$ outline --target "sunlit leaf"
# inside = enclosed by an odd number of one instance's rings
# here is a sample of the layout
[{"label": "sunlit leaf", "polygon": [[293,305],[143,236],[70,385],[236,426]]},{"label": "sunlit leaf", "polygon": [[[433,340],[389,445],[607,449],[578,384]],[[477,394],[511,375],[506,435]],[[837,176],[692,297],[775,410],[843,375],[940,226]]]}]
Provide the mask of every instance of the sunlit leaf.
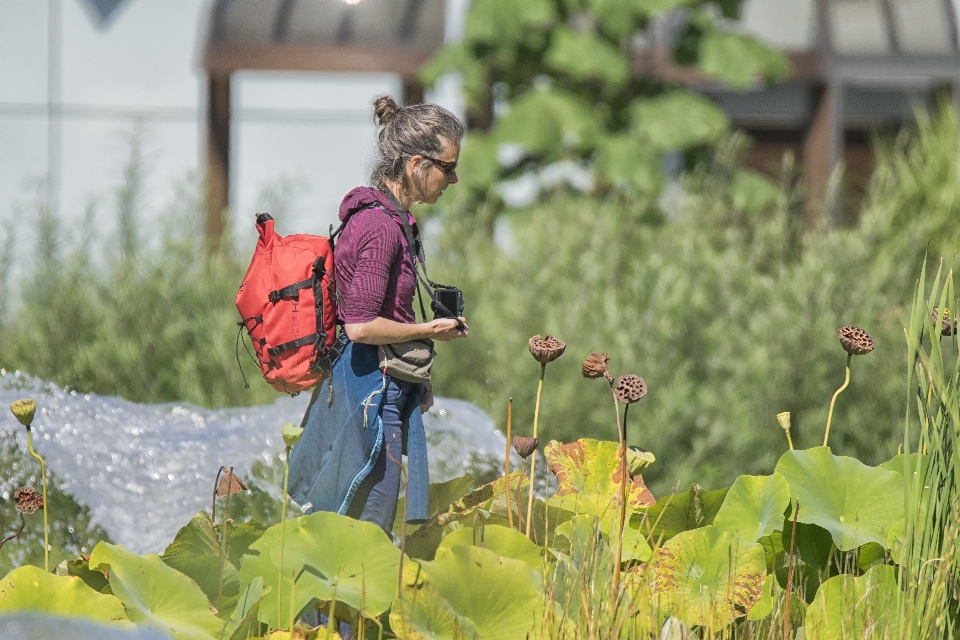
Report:
[{"label": "sunlit leaf", "polygon": [[491,135],[501,144],[509,143],[521,145],[527,154],[550,160],[560,159],[561,151],[589,148],[600,136],[601,128],[599,122],[590,105],[577,96],[564,91],[547,87],[536,87],[527,91],[512,103],[508,112],[497,120]]},{"label": "sunlit leaf", "polygon": [[543,602],[543,593],[538,582],[538,576],[524,561],[501,557],[489,550],[467,545],[458,545],[439,553],[435,560],[420,565],[423,582],[416,586],[405,586],[393,606],[390,618],[391,625],[400,638],[411,639],[451,640],[465,638],[488,638],[524,640],[540,627]]},{"label": "sunlit leaf", "polygon": [[749,212],[756,212],[771,208],[776,205],[782,194],[779,188],[765,177],[758,173],[747,169],[736,169],[729,187],[729,196],[734,207],[739,210]]},{"label": "sunlit leaf", "polygon": [[704,73],[738,89],[746,89],[757,82],[765,80],[775,82],[785,79],[790,73],[790,63],[784,54],[776,49],[762,43],[751,35],[711,31],[704,35],[700,43],[699,66]]},{"label": "sunlit leaf", "polygon": [[90,559],[90,566],[109,572],[109,580],[112,591],[123,604],[131,621],[145,623],[172,630],[177,640],[208,640],[220,630],[221,622],[213,612],[207,598],[196,584],[186,576],[166,565],[158,555],[137,555],[118,545],[101,542],[94,549]]},{"label": "sunlit leaf", "polygon": [[903,478],[895,472],[867,466],[852,457],[834,456],[826,446],[806,450],[790,450],[782,456],[775,469],[782,474],[790,486],[791,497],[800,501],[798,521],[818,525],[830,532],[838,549],[848,551],[869,542],[884,544],[891,527],[903,516]]},{"label": "sunlit leaf", "polygon": [[522,533],[514,529],[496,525],[488,525],[475,529],[468,527],[463,527],[452,532],[442,539],[437,552],[448,550],[457,545],[472,545],[488,549],[502,557],[525,561],[533,569],[539,569],[542,564],[540,548],[532,542]]},{"label": "sunlit leaf", "polygon": [[898,630],[900,622],[899,614],[902,595],[896,582],[896,568],[888,566],[876,566],[858,578],[848,574],[836,575],[822,584],[807,611],[805,622],[806,637],[812,640],[840,640],[844,638],[866,638],[870,629]]},{"label": "sunlit leaf", "polygon": [[790,495],[789,485],[780,473],[775,473],[771,476],[739,476],[728,492],[713,523],[718,529],[735,533],[749,542],[771,534],[782,526],[784,512],[789,503]]},{"label": "sunlit leaf", "polygon": [[[571,497],[563,502],[569,510],[572,504],[582,505],[582,513],[602,514],[618,505],[623,474],[619,443],[590,439],[582,439],[566,444],[551,440],[544,451],[550,470],[558,479],[556,497]],[[641,475],[630,477],[626,501],[632,507],[645,507],[655,505],[655,499],[644,483]]]},{"label": "sunlit leaf", "polygon": [[621,135],[605,137],[600,144],[594,167],[595,172],[600,182],[621,189],[631,188],[643,194],[656,194],[660,192],[663,183],[662,160],[659,153],[648,145],[643,144],[633,136]]},{"label": "sunlit leaf", "polygon": [[[370,616],[378,616],[388,609],[396,593],[400,552],[376,525],[328,512],[319,512],[286,521],[282,584],[278,585],[278,577],[280,554],[281,524],[270,527],[261,538],[250,546],[250,550],[260,554],[244,556],[240,570],[241,590],[245,590],[257,576],[263,577],[264,585],[272,589],[264,596],[260,611],[260,620],[274,627],[286,626],[290,608],[290,592],[294,593],[293,611],[298,614],[313,598],[322,601],[338,600]],[[278,620],[278,597],[280,601]]]},{"label": "sunlit leaf", "polygon": [[684,150],[692,147],[717,141],[725,134],[729,126],[729,120],[724,111],[708,99],[688,91],[675,91],[652,98],[637,98],[630,109],[634,131],[644,140],[663,150]]},{"label": "sunlit leaf", "polygon": [[764,550],[759,544],[746,542],[733,534],[709,526],[678,534],[656,552],[653,562],[655,593],[662,609],[690,625],[707,625],[717,628],[724,626],[738,616],[748,613],[760,597],[765,576]]},{"label": "sunlit leaf", "polygon": [[600,81],[614,89],[622,86],[628,80],[630,72],[628,60],[622,50],[594,34],[587,32],[575,31],[567,27],[558,27],[553,33],[553,39],[545,58],[545,63],[559,73],[563,73],[581,81],[595,80]]},{"label": "sunlit leaf", "polygon": [[201,589],[211,603],[216,607],[219,598],[220,610],[232,611],[240,589],[238,572],[234,564],[225,558],[222,563],[219,554],[219,550],[214,547],[214,530],[209,515],[204,512],[200,512],[192,518],[190,522],[179,530],[174,540],[160,557],[167,565],[191,578]]},{"label": "sunlit leaf", "polygon": [[689,490],[683,493],[663,497],[648,509],[637,511],[630,520],[630,527],[650,536],[655,541],[660,540],[665,541],[682,532],[713,524],[715,518],[721,507],[729,488],[707,491],[695,483]]},{"label": "sunlit leaf", "polygon": [[0,582],[0,617],[13,612],[30,611],[62,615],[73,615],[101,621],[128,620],[122,603],[115,596],[98,593],[77,577],[58,576],[31,565],[25,565],[10,572]]}]

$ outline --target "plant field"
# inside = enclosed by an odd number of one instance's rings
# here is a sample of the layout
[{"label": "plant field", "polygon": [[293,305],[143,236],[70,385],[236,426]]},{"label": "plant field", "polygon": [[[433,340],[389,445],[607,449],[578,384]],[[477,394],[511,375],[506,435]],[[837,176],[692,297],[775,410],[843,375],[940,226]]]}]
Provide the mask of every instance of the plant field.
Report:
[{"label": "plant field", "polygon": [[[541,447],[557,490],[543,499],[529,491],[527,464],[477,489],[469,476],[431,486],[431,519],[420,525],[404,525],[402,500],[395,527],[399,549],[376,526],[326,512],[268,523],[227,519],[230,496],[244,488],[227,473],[218,484],[222,510],[197,514],[160,555],[138,555],[104,540],[89,553],[54,567],[18,566],[0,581],[0,613],[43,612],[115,627],[152,626],[184,639],[383,637],[418,639],[491,638],[744,638],[955,638],[960,628],[957,604],[960,593],[960,379],[952,272],[928,282],[921,274],[912,310],[904,317],[908,368],[902,445],[881,465],[869,466],[828,446],[793,449],[789,414],[781,414],[771,428],[783,432],[783,453],[766,475],[742,475],[729,487],[709,491],[696,484],[684,491],[654,497],[641,474],[656,461],[656,454],[602,440],[552,441]],[[643,413],[647,384],[635,376],[613,377],[607,357],[594,355],[582,365],[583,384],[610,384],[619,441],[632,426],[637,439],[654,426]],[[538,396],[549,397],[548,364],[562,356],[565,346],[557,339],[534,337],[529,350],[542,365]],[[850,371],[875,345],[868,334],[847,326],[839,333]],[[44,501],[32,490],[16,496],[27,518],[39,517]],[[518,453],[533,466],[538,441],[524,434],[513,441]],[[11,407],[28,430],[36,406],[22,400]],[[300,429],[286,424],[282,435],[289,449],[296,443]],[[844,403],[843,385],[830,405]]]}]

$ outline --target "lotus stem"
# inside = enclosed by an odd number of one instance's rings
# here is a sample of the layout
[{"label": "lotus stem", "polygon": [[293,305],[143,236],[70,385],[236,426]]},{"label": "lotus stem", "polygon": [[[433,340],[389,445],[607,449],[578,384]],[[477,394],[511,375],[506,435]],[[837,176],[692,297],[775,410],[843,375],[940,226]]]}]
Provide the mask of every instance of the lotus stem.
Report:
[{"label": "lotus stem", "polygon": [[281,619],[281,609],[282,577],[284,554],[285,526],[287,499],[288,482],[289,472],[289,458],[292,447],[287,445],[285,453],[285,464],[284,483],[282,500],[281,521],[281,540],[278,570],[278,606],[277,623],[279,626]]},{"label": "lotus stem", "polygon": [[618,523],[616,557],[614,571],[614,597],[616,598],[619,592],[621,573],[623,530],[625,522],[627,495],[628,469],[627,464],[627,417],[630,405],[626,403],[624,412],[622,428],[619,430],[621,443],[620,450],[621,459],[620,463],[622,470],[620,492],[620,506]]},{"label": "lotus stem", "polygon": [[[531,531],[532,516],[534,493],[534,484],[536,460],[536,451],[531,458],[530,483],[526,523],[526,536],[530,539]],[[541,363],[541,371],[536,399],[533,432],[533,437],[538,439],[538,424],[543,384],[545,375],[546,363]]]},{"label": "lotus stem", "polygon": [[521,495],[522,481],[525,471],[525,461],[522,459],[521,466],[521,472],[518,481],[517,494],[516,498],[518,511],[517,516],[517,531],[523,531],[523,525],[521,503]]},{"label": "lotus stem", "polygon": [[839,395],[849,386],[850,380],[850,371],[852,356],[849,352],[847,356],[845,375],[845,380],[843,384],[834,394],[830,404],[824,439],[823,446],[827,446],[835,403]]},{"label": "lotus stem", "polygon": [[[216,515],[215,511],[216,507],[217,495],[221,474],[226,469],[221,465],[216,476],[212,496],[211,523],[215,525]],[[216,532],[213,529],[212,534],[212,542],[213,548],[216,548],[217,544]]]},{"label": "lotus stem", "polygon": [[506,484],[505,491],[506,506],[508,517],[508,522],[510,529],[514,527],[512,508],[510,502],[510,451],[511,447],[512,409],[513,398],[511,397],[508,402],[507,412],[506,427],[505,470],[505,480]]},{"label": "lotus stem", "polygon": [[[231,491],[227,492],[225,507],[222,521],[221,538],[221,546],[218,590],[217,607],[219,613],[222,601],[223,579],[224,564],[225,560],[227,541],[227,534],[229,506]],[[232,465],[229,471],[229,476],[232,482],[234,468]]]},{"label": "lotus stem", "polygon": [[21,524],[18,530],[14,533],[8,536],[1,541],[0,542],[0,549],[7,542],[14,539],[19,536],[22,532],[25,526],[25,520],[22,512],[19,513]]},{"label": "lotus stem", "polygon": [[624,440],[620,424],[619,401],[618,401],[615,389],[615,381],[611,378],[609,382],[615,406],[615,413],[617,424],[617,432],[619,443],[622,447],[624,444]]},{"label": "lotus stem", "polygon": [[27,432],[28,448],[30,455],[37,459],[41,465],[42,485],[43,510],[44,546],[44,555],[45,571],[49,572],[49,537],[48,514],[47,485],[45,465],[45,461],[34,449],[33,445],[32,430],[27,426]]},{"label": "lotus stem", "polygon": [[788,640],[789,636],[790,620],[790,606],[794,566],[794,555],[797,521],[799,509],[799,499],[797,499],[795,505],[793,517],[789,556],[789,562],[786,589],[784,611],[783,634],[784,640]]}]

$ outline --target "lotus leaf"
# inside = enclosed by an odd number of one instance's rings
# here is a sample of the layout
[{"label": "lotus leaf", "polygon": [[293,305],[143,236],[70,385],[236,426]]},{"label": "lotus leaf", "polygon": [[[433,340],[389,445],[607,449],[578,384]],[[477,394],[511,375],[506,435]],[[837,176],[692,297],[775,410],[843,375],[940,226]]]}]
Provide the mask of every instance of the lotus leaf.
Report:
[{"label": "lotus leaf", "polygon": [[713,525],[722,530],[735,533],[745,540],[754,541],[770,534],[782,526],[784,512],[789,504],[790,496],[789,486],[781,474],[776,473],[771,476],[739,476],[727,494],[721,507],[714,520]]},{"label": "lotus leaf", "polygon": [[599,523],[595,516],[587,515],[578,515],[556,528],[556,534],[565,538],[569,541],[570,558],[575,568],[579,569],[583,567],[587,558],[592,556],[603,557],[610,554],[603,540],[602,533],[599,529]]},{"label": "lotus leaf", "polygon": [[889,566],[876,566],[858,578],[848,574],[835,576],[822,584],[807,611],[805,621],[806,637],[811,640],[839,640],[843,638],[865,638],[870,629],[899,629],[900,624],[899,615],[901,594],[896,582],[896,569]]},{"label": "lotus leaf", "polygon": [[[161,559],[169,566],[184,574],[196,582],[212,604],[217,605],[219,597],[220,612],[228,612],[233,610],[240,590],[239,575],[235,565],[225,558],[222,563],[219,554],[219,550],[214,548],[213,543],[215,534],[213,525],[208,514],[201,512],[192,518],[188,524],[179,530],[174,540],[161,555]],[[221,593],[221,570],[223,575]]]},{"label": "lotus leaf", "polygon": [[238,599],[236,607],[227,622],[221,637],[231,640],[238,638],[247,638],[255,630],[259,630],[258,617],[258,612],[262,599],[269,587],[264,588],[264,582],[262,576],[257,576],[252,579]]},{"label": "lotus leaf", "polygon": [[[441,483],[430,483],[428,494],[428,517],[432,518],[448,510],[454,503],[462,498],[469,492],[474,481],[470,473]],[[398,502],[397,514],[393,526],[394,533],[400,534],[403,522],[403,512],[405,500],[402,496]],[[406,530],[411,531],[410,524]]]},{"label": "lotus leaf", "polygon": [[922,480],[925,476],[929,459],[926,455],[914,453],[915,454],[899,454],[890,460],[879,465],[879,468],[896,472],[904,477],[905,471],[912,473],[915,478]]},{"label": "lotus leaf", "polygon": [[682,532],[713,524],[714,520],[722,505],[729,489],[707,491],[695,483],[689,490],[683,493],[663,497],[651,507],[634,514],[630,520],[630,527],[652,537],[654,541],[665,541]]},{"label": "lotus leaf", "polygon": [[542,565],[542,559],[540,549],[523,534],[507,527],[496,525],[487,525],[475,529],[471,527],[463,527],[452,532],[444,537],[438,548],[438,553],[459,545],[471,545],[489,549],[502,557],[525,561],[532,569],[539,570]]},{"label": "lotus leaf", "polygon": [[157,554],[137,555],[118,545],[101,542],[94,548],[90,558],[90,566],[108,572],[111,590],[123,604],[131,621],[145,623],[172,630],[177,640],[208,640],[221,629],[221,622],[214,614],[206,597],[197,585],[183,574],[167,566]]},{"label": "lotus leaf", "polygon": [[675,91],[652,98],[638,98],[631,107],[631,115],[634,129],[641,139],[651,143],[661,150],[682,150],[716,141],[725,134],[729,126],[729,121],[725,113],[717,106],[707,99],[688,91]]},{"label": "lotus leaf", "polygon": [[115,596],[96,592],[78,577],[58,576],[31,565],[24,565],[10,572],[0,582],[0,617],[11,612],[30,611],[66,615],[75,615],[100,621],[126,620],[127,616],[121,603]]},{"label": "lotus leaf", "polygon": [[735,535],[712,526],[708,526],[678,534],[657,550],[653,560],[654,590],[661,607],[668,613],[691,625],[701,625],[720,630],[737,616],[748,614],[761,595],[766,569],[763,547],[759,544],[746,542]]},{"label": "lotus leaf", "polygon": [[790,487],[791,497],[800,501],[798,522],[817,524],[831,533],[835,545],[842,551],[848,551],[869,542],[884,544],[891,527],[903,516],[903,478],[895,472],[867,466],[853,458],[833,455],[827,447],[818,447],[808,450],[790,450],[782,456],[775,469],[786,478]]},{"label": "lotus leaf", "polygon": [[473,546],[459,545],[438,554],[434,561],[421,563],[422,585],[407,584],[394,604],[390,618],[392,626],[400,638],[440,640],[470,638],[496,638],[500,640],[525,640],[541,623],[543,596],[536,573],[523,561],[501,557],[492,551]]},{"label": "lotus leaf", "polygon": [[[567,445],[552,440],[543,451],[551,471],[557,478],[558,485],[555,497],[575,496],[579,512],[600,515],[619,504],[620,486],[623,471],[619,443],[587,439],[581,439]],[[652,506],[656,501],[643,482],[642,475],[632,476],[627,497],[628,505],[636,508]],[[570,500],[563,500],[564,505],[569,509]]]},{"label": "lotus leaf", "polygon": [[89,556],[81,556],[73,560],[64,560],[56,567],[55,571],[56,575],[77,577],[94,590],[101,593],[108,584],[107,578],[102,572],[91,570],[88,563]]},{"label": "lotus leaf", "polygon": [[[298,613],[313,599],[342,602],[373,618],[388,609],[395,596],[400,558],[400,552],[376,525],[328,512],[317,513],[286,521],[283,584],[277,585],[280,551],[281,525],[272,526],[249,548],[260,555],[245,555],[240,570],[241,589],[245,589],[258,574],[272,590],[264,597],[259,619],[275,627],[286,626],[290,603],[290,592],[294,593],[294,612]],[[279,596],[282,620],[277,620],[277,600]],[[290,583],[295,575],[295,586]]]},{"label": "lotus leaf", "polygon": [[601,142],[594,169],[600,181],[615,187],[632,187],[642,193],[659,193],[664,179],[661,156],[633,136],[623,135],[605,137]]},{"label": "lotus leaf", "polygon": [[700,44],[699,65],[704,73],[720,80],[738,89],[746,89],[758,81],[767,80],[779,81],[789,75],[790,63],[780,51],[762,43],[752,36],[718,31],[711,31],[704,36]]}]

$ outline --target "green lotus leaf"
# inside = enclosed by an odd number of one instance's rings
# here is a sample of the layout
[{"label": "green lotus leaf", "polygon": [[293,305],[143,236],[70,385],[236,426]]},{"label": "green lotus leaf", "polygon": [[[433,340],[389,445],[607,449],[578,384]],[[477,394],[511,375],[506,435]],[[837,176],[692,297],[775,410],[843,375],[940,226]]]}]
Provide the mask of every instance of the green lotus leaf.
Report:
[{"label": "green lotus leaf", "polygon": [[681,532],[711,525],[720,509],[728,492],[727,488],[708,491],[695,484],[686,492],[663,497],[648,509],[639,511],[630,518],[630,528],[637,529],[642,533],[662,542],[670,539]]},{"label": "green lotus leaf", "polygon": [[420,568],[423,584],[413,585],[408,583],[394,602],[390,618],[392,627],[399,637],[409,639],[451,640],[465,638],[496,638],[500,640],[524,640],[540,627],[543,603],[543,593],[539,585],[538,576],[524,561],[501,557],[489,550],[467,545],[459,545],[438,553],[436,560],[421,563]]},{"label": "green lotus leaf", "polygon": [[896,568],[888,566],[875,566],[858,578],[848,574],[837,575],[825,581],[819,588],[813,601],[807,610],[805,621],[806,638],[813,640],[840,640],[844,638],[857,638],[868,637],[870,629],[900,629],[899,606],[902,595],[896,582]]},{"label": "green lotus leaf", "polygon": [[166,565],[157,554],[137,555],[118,545],[101,542],[94,548],[90,558],[90,566],[108,572],[111,590],[123,604],[130,620],[172,630],[177,640],[208,640],[221,629],[221,622],[212,611],[207,598],[196,584],[188,577]]},{"label": "green lotus leaf", "polygon": [[[241,592],[259,575],[272,590],[264,597],[259,619],[275,627],[287,627],[290,608],[290,592],[294,593],[293,609],[296,615],[312,600],[343,602],[370,617],[378,616],[389,608],[396,594],[400,552],[376,525],[328,512],[319,512],[286,521],[282,584],[278,585],[281,525],[272,526],[249,549],[260,554],[243,556],[240,573]],[[277,598],[281,600],[278,619]]]},{"label": "green lotus leaf", "polygon": [[[623,473],[619,443],[589,439],[581,439],[567,445],[552,440],[543,451],[550,469],[557,478],[558,484],[555,498],[570,496],[575,499],[561,500],[565,509],[572,510],[570,506],[575,504],[577,512],[601,516],[609,510],[616,511],[619,503],[620,486]],[[641,475],[632,476],[627,496],[628,505],[636,508],[653,506],[656,501],[644,483]]]},{"label": "green lotus leaf", "polygon": [[685,150],[692,147],[717,141],[724,135],[729,127],[729,121],[724,111],[708,99],[688,91],[674,91],[652,98],[637,98],[631,107],[631,115],[634,131],[642,140],[650,143],[662,150]]},{"label": "green lotus leaf", "polygon": [[727,494],[712,524],[722,530],[735,533],[745,540],[754,541],[770,534],[782,526],[784,513],[790,501],[790,489],[788,483],[781,474],[775,473],[771,476],[739,476]]},{"label": "green lotus leaf", "polygon": [[102,572],[91,570],[89,566],[88,557],[81,556],[73,560],[64,560],[55,568],[54,574],[61,576],[78,577],[86,584],[95,591],[102,592],[108,584],[107,578]]},{"label": "green lotus leaf", "polygon": [[714,30],[704,35],[699,47],[699,67],[705,74],[713,77],[737,89],[746,89],[758,81],[768,80],[776,82],[786,78],[790,71],[790,63],[784,54],[749,35],[724,32]]},{"label": "green lotus leaf", "polygon": [[735,617],[748,614],[761,595],[766,566],[763,547],[759,544],[746,542],[734,534],[708,526],[678,534],[657,550],[653,560],[654,592],[661,608],[689,625],[702,625],[718,629],[730,623]]},{"label": "green lotus leaf", "polygon": [[854,458],[833,455],[827,447],[818,447],[808,450],[790,450],[782,456],[775,469],[783,475],[790,487],[791,497],[800,501],[798,522],[818,524],[831,533],[835,545],[842,551],[848,551],[869,542],[886,543],[886,538],[893,524],[903,517],[903,478],[895,472],[867,466]]},{"label": "green lotus leaf", "polygon": [[526,562],[532,569],[539,570],[542,565],[542,559],[540,548],[532,542],[522,533],[508,527],[496,525],[486,525],[475,530],[471,527],[463,527],[452,532],[444,537],[438,548],[438,553],[459,545],[471,545],[489,549],[501,557],[510,558]]},{"label": "green lotus leaf", "polygon": [[14,612],[32,611],[52,614],[80,616],[94,620],[103,621],[128,620],[122,602],[114,596],[96,592],[78,577],[58,576],[31,565],[24,565],[10,572],[0,582],[0,616]]},{"label": "green lotus leaf", "polygon": [[565,522],[556,528],[555,532],[557,536],[561,536],[569,542],[569,557],[575,568],[579,569],[584,566],[585,560],[597,553],[598,559],[610,554],[606,544],[602,544],[603,537],[599,527],[599,522],[595,516],[585,514],[576,516]]},{"label": "green lotus leaf", "polygon": [[7,640],[57,640],[61,639],[78,640],[171,640],[172,636],[168,632],[152,627],[137,627],[129,622],[104,622],[78,616],[31,612],[6,613],[0,617],[0,638]]},{"label": "green lotus leaf", "polygon": [[262,576],[256,576],[250,582],[244,591],[239,597],[235,608],[228,619],[221,637],[227,640],[233,640],[252,636],[254,632],[259,630],[258,611],[265,593],[269,591],[269,587],[264,587],[264,582]]},{"label": "green lotus leaf", "polygon": [[[432,518],[450,509],[451,505],[465,496],[473,485],[474,480],[470,473],[441,483],[430,483],[428,494],[428,518]],[[400,534],[402,527],[405,498],[401,497],[398,502],[397,512],[393,526],[394,533]],[[407,532],[411,532],[412,528],[408,523]]]},{"label": "green lotus leaf", "polygon": [[629,62],[622,50],[599,36],[589,32],[576,31],[565,26],[559,26],[553,31],[551,45],[545,56],[545,63],[556,71],[581,81],[598,80],[613,89],[617,89],[625,84],[630,74]]},{"label": "green lotus leaf", "polygon": [[[225,558],[221,563],[218,549],[214,548],[215,533],[213,525],[208,514],[202,511],[192,518],[190,522],[179,530],[173,541],[160,557],[167,565],[191,578],[199,586],[210,602],[216,606],[219,600],[219,611],[224,612],[232,611],[240,591],[239,575],[235,565]],[[223,576],[221,588],[221,571]]]}]

